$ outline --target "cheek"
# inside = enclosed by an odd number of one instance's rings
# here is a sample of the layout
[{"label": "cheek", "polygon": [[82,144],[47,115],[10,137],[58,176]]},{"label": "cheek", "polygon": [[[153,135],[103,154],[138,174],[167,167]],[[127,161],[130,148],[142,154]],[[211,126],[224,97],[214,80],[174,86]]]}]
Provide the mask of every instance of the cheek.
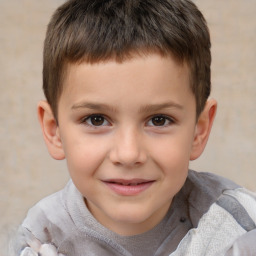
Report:
[{"label": "cheek", "polygon": [[154,147],[155,157],[154,162],[160,167],[162,174],[163,185],[161,189],[163,190],[163,194],[170,198],[174,196],[182,187],[186,179],[188,174],[189,164],[189,159],[190,151],[187,143],[179,141],[181,143],[172,143],[172,140],[166,140],[164,147]]},{"label": "cheek", "polygon": [[87,177],[93,175],[104,160],[106,156],[108,151],[106,145],[103,140],[99,141],[90,139],[90,138],[85,139],[81,140],[76,140],[70,141],[66,144],[65,151],[66,158],[69,171],[72,178],[78,178]]},{"label": "cheek", "polygon": [[191,143],[192,145],[191,138],[188,136],[183,135],[185,136],[180,135],[182,136],[167,136],[156,142],[150,147],[151,149],[151,154],[154,159],[158,164],[162,166],[163,169],[173,171],[177,170],[186,169],[188,166],[190,156],[191,148]]},{"label": "cheek", "polygon": [[97,184],[97,181],[96,183],[98,170],[104,160],[106,155],[106,151],[102,145],[100,147],[95,144],[85,143],[81,143],[68,148],[66,160],[69,172],[71,178],[77,188],[80,192],[82,194],[86,197],[90,196],[90,195],[95,193]]}]

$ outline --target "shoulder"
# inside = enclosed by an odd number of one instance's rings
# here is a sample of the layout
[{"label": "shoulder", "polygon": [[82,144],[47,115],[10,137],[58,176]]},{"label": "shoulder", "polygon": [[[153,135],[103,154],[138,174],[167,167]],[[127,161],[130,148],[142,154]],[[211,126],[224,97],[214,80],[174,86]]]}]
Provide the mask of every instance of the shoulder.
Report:
[{"label": "shoulder", "polygon": [[189,197],[189,199],[192,204],[197,204],[200,200],[200,207],[202,207],[202,203],[210,205],[216,201],[226,190],[233,190],[237,189],[241,187],[232,181],[223,177],[217,175],[212,173],[204,172],[198,172],[190,170],[184,187],[185,192]]},{"label": "shoulder", "polygon": [[195,187],[202,191],[207,192],[213,192],[214,196],[217,196],[225,190],[228,189],[235,189],[241,187],[229,179],[228,179],[218,175],[212,173],[206,172],[198,172],[191,170],[189,170],[189,172],[187,182],[194,187]]},{"label": "shoulder", "polygon": [[189,252],[194,249],[198,250],[198,255],[224,255],[228,250],[230,254],[226,255],[243,255],[241,254],[231,254],[235,251],[243,252],[245,249],[249,251],[253,250],[253,254],[247,255],[256,255],[256,249],[254,244],[256,241],[256,194],[243,188],[228,180],[213,174],[205,173],[198,173],[191,171],[185,185],[185,191],[187,194],[190,205],[189,206],[190,215],[194,221],[194,228],[190,230],[181,243],[177,251],[183,255],[190,255]]},{"label": "shoulder", "polygon": [[223,192],[227,190],[231,190],[239,188],[239,186],[233,182],[220,176],[211,173],[203,172],[197,172],[190,170],[186,181],[181,191],[181,192],[186,199],[188,205],[188,209],[193,227],[197,226],[200,219],[209,209],[213,203],[215,203],[218,199],[223,193]]},{"label": "shoulder", "polygon": [[[211,205],[215,204],[222,208],[230,214],[237,220],[242,224],[245,219],[248,225],[249,217],[252,217],[256,223],[256,193],[253,192],[246,189],[223,177],[210,173],[204,173],[200,172],[190,171],[188,176],[187,185],[190,191],[189,198],[194,207],[205,208],[206,210],[211,207]],[[249,229],[247,231],[253,228]]]},{"label": "shoulder", "polygon": [[222,196],[218,199],[217,204],[223,209],[230,214],[235,221],[237,226],[242,230],[241,235],[237,235],[234,240],[229,249],[225,255],[229,256],[236,255],[243,255],[250,256],[256,255],[256,193],[249,191],[244,188],[240,188],[240,189],[225,191]]},{"label": "shoulder", "polygon": [[71,230],[72,220],[66,206],[66,197],[72,185],[72,182],[69,182],[64,189],[46,197],[33,206],[28,212],[26,217],[20,226],[18,231],[16,235],[11,243],[14,251],[19,252],[24,248],[32,244],[47,243],[52,242],[57,244],[65,238],[67,230]]},{"label": "shoulder", "polygon": [[22,224],[22,226],[28,229],[28,230],[32,230],[37,231],[37,229],[41,229],[46,227],[50,224],[48,223],[56,222],[60,217],[61,216],[66,217],[67,215],[67,211],[65,205],[65,191],[66,191],[69,184],[67,184],[67,185],[64,189],[57,192],[46,197],[41,200],[36,204],[28,211],[27,215]]}]

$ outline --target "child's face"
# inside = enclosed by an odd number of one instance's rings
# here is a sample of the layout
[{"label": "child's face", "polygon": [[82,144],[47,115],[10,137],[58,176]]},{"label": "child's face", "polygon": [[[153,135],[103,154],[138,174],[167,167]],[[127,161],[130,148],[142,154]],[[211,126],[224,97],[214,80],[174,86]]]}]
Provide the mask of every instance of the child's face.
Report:
[{"label": "child's face", "polygon": [[171,58],[165,58],[155,54],[144,57],[136,57],[122,63],[111,61],[91,65],[87,63],[69,65],[58,107],[58,118],[59,124],[57,131],[73,182],[86,199],[87,206],[96,219],[105,226],[121,235],[131,235],[145,232],[159,223],[166,213],[174,196],[182,187],[187,176],[189,160],[193,154],[196,129],[196,108],[195,99],[190,89],[189,82],[189,71],[187,65],[180,65]]}]

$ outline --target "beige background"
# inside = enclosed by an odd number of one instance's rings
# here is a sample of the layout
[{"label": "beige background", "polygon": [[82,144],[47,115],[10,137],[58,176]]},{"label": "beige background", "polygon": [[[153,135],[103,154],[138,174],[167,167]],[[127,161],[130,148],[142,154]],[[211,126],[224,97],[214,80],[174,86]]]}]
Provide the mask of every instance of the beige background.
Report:
[{"label": "beige background", "polygon": [[[44,97],[41,90],[42,48],[46,26],[53,11],[64,0],[0,0],[0,118],[1,122],[0,129],[0,245],[1,249],[7,238],[11,236],[14,228],[25,216],[26,210],[41,198],[63,187],[68,178],[65,162],[56,162],[49,157],[41,135],[36,115],[36,103]],[[256,0],[195,0],[204,14],[211,30],[213,63],[212,68],[212,81],[213,89],[212,96],[218,100],[219,106],[217,117],[208,146],[201,159],[190,164],[198,170],[214,172],[230,178],[252,190],[256,190],[256,69]]]}]

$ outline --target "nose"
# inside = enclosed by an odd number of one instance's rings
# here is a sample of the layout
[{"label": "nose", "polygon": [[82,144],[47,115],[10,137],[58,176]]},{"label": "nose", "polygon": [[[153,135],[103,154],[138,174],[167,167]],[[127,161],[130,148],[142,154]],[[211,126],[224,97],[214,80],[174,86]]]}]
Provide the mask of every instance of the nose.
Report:
[{"label": "nose", "polygon": [[116,132],[113,142],[112,147],[110,154],[110,160],[116,165],[120,165],[128,167],[132,167],[141,165],[145,163],[147,159],[147,155],[144,146],[142,135],[135,129],[123,129],[123,130]]}]

